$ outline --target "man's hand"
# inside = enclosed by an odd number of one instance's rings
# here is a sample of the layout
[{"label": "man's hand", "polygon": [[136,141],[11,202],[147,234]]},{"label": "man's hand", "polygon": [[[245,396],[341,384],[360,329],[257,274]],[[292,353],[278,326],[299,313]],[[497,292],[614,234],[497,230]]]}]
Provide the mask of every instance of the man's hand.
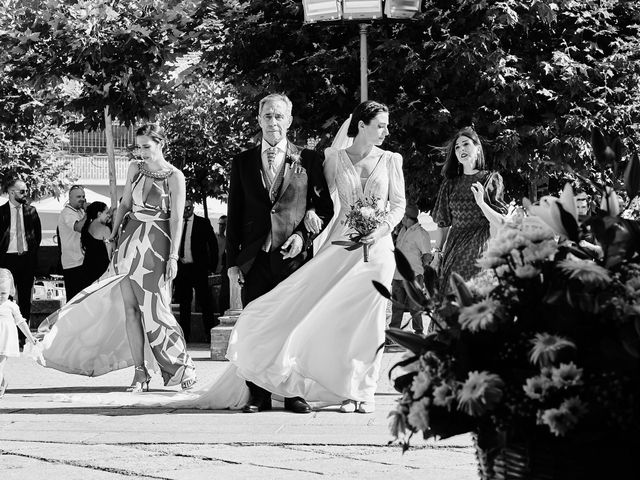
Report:
[{"label": "man's hand", "polygon": [[294,232],[281,247],[281,252],[284,254],[283,259],[293,258],[300,254],[302,250],[303,245],[303,241],[302,237],[298,234]]},{"label": "man's hand", "polygon": [[320,233],[322,226],[322,221],[313,209],[307,211],[305,215],[304,222],[305,227],[307,231],[313,234],[317,234]]},{"label": "man's hand", "polygon": [[230,282],[232,282],[236,281],[239,285],[243,285],[244,283],[244,276],[242,272],[238,266],[233,266],[228,268],[227,274],[229,278]]}]

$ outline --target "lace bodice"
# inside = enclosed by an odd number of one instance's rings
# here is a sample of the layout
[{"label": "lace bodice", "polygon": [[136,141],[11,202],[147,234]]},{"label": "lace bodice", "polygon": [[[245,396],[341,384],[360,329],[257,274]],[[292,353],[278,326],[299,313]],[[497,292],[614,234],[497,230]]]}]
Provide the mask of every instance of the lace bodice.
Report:
[{"label": "lace bodice", "polygon": [[344,216],[357,199],[374,196],[378,198],[382,209],[387,210],[387,220],[392,228],[402,219],[406,204],[404,179],[402,169],[402,158],[400,154],[385,151],[363,186],[359,175],[344,150],[330,148],[325,151],[325,174],[331,192],[337,190],[340,206],[340,217]]}]

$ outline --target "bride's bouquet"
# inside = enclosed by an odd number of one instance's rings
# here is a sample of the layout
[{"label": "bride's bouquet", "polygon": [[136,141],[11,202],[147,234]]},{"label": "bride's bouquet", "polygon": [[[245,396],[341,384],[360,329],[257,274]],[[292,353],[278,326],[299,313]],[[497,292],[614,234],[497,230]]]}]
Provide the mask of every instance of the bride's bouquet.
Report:
[{"label": "bride's bouquet", "polygon": [[350,210],[345,217],[346,225],[356,232],[349,235],[349,241],[333,241],[332,244],[346,247],[347,250],[354,250],[358,248],[363,247],[364,262],[368,262],[370,245],[361,242],[362,238],[372,233],[383,221],[385,217],[385,212],[379,206],[379,198],[374,196],[362,198],[357,200],[354,204],[350,206]]}]

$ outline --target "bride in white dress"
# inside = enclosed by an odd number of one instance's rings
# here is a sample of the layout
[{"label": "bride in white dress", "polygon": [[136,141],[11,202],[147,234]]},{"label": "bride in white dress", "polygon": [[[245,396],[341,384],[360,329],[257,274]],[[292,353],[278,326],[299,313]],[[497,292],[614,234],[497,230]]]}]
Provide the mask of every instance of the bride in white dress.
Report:
[{"label": "bride in white dress", "polygon": [[[405,192],[401,155],[379,149],[388,133],[388,107],[368,100],[357,107],[349,122],[348,137],[356,137],[347,149],[330,148],[326,150],[324,168],[330,188],[335,190],[340,204],[322,246],[311,260],[269,292],[250,303],[242,312],[231,335],[227,356],[231,364],[220,379],[191,391],[136,395],[108,394],[99,403],[139,405],[165,405],[207,409],[240,408],[249,400],[245,379],[284,397],[301,397],[315,405],[340,405],[343,412],[359,411],[366,414],[374,410],[374,396],[380,371],[386,314],[386,300],[372,286],[373,279],[390,287],[395,267],[391,230],[402,218],[405,208]],[[345,216],[358,198],[377,197],[381,209],[387,210],[386,219],[376,231],[362,240],[370,244],[369,261],[364,263],[362,249],[349,251],[330,242],[347,239],[351,232],[345,224]],[[340,132],[333,144],[342,143]]]}]

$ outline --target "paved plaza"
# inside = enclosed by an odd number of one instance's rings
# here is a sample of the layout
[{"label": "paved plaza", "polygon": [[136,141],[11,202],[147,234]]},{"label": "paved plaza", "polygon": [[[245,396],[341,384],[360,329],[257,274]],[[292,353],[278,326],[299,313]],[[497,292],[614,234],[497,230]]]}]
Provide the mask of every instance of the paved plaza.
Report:
[{"label": "paved plaza", "polygon": [[[403,455],[399,447],[387,445],[391,438],[387,426],[387,415],[397,396],[388,381],[386,371],[402,354],[388,351],[384,356],[384,368],[377,394],[377,411],[373,414],[343,414],[334,409],[323,409],[308,415],[295,414],[279,410],[254,414],[226,411],[208,411],[160,408],[131,408],[64,403],[57,394],[123,391],[134,373],[132,368],[93,378],[65,374],[38,366],[29,358],[9,358],[6,372],[9,383],[7,394],[0,401],[0,480],[111,479],[130,478],[153,479],[310,479],[314,478],[371,479],[469,480],[477,478],[474,453],[470,436],[460,436],[437,443],[416,438],[412,449]],[[228,363],[210,361],[207,345],[190,345],[200,380],[205,381],[219,376]],[[151,384],[152,391],[167,390],[155,376]]]}]

